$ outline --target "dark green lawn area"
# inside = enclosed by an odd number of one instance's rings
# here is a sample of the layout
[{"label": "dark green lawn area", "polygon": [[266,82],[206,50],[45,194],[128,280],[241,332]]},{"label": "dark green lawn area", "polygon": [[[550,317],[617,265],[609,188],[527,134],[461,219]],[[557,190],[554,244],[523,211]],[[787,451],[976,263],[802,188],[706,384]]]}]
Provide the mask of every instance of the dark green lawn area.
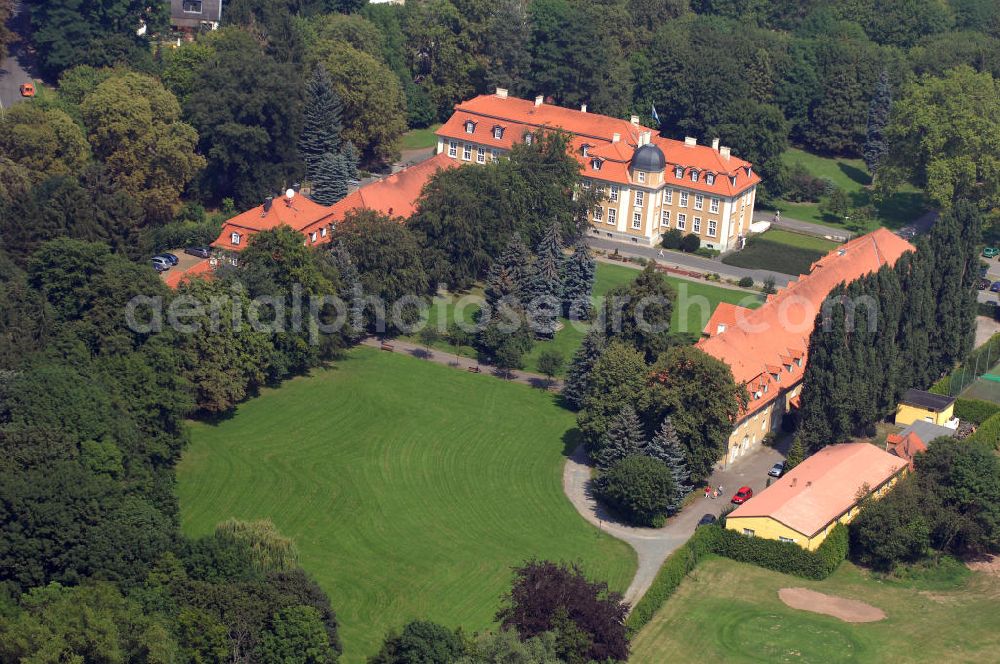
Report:
[{"label": "dark green lawn area", "polygon": [[330,368],[286,383],[240,406],[234,417],[215,425],[195,423],[190,426],[191,442],[178,468],[178,487],[183,531],[192,536],[208,534],[221,520],[270,518],[282,533],[295,539],[303,566],[329,594],[341,626],[346,664],[360,663],[375,652],[387,631],[419,617],[471,632],[491,627],[501,594],[510,586],[511,567],[530,557],[579,561],[591,576],[608,581],[613,589],[624,590],[635,570],[635,555],[627,545],[602,534],[578,515],[562,492],[563,453],[575,415],[559,407],[550,393],[398,354],[357,347]]},{"label": "dark green lawn area", "polygon": [[723,257],[722,262],[726,264],[751,269],[763,269],[796,276],[808,273],[812,264],[838,246],[838,243],[820,238],[778,229],[773,229],[750,239],[743,250]]},{"label": "dark green lawn area", "polygon": [[[715,557],[701,564],[634,640],[630,664],[660,664],[664,662],[710,662],[832,664],[842,663],[861,664],[912,664],[929,662],[976,663],[995,661],[1000,648],[1000,593],[996,578],[980,571],[941,583],[902,583],[879,580],[847,562],[825,581],[810,581]],[[848,623],[832,617],[790,608],[778,598],[778,590],[787,587],[804,587],[827,594],[861,600],[884,610],[886,619],[869,623]]]},{"label": "dark green lawn area", "polygon": [[[871,182],[871,176],[862,160],[840,157],[824,157],[795,148],[790,148],[782,154],[782,161],[788,166],[801,163],[814,177],[829,178],[839,187],[847,192],[854,207],[861,207],[870,203],[870,193],[866,188]],[[923,214],[925,202],[922,192],[907,183],[878,210],[878,224],[891,228],[898,228],[909,224]],[[845,229],[844,223],[831,215],[822,214],[819,203],[801,203],[781,200],[775,203],[781,214],[789,218],[820,223],[839,229]]]},{"label": "dark green lawn area", "polygon": [[[714,285],[710,283],[693,281],[667,276],[667,280],[676,288],[678,294],[673,313],[672,332],[688,334],[693,340],[698,337],[720,301],[756,308],[763,300],[758,294]],[[587,333],[588,325],[564,320],[563,327],[552,340],[536,342],[532,350],[525,358],[524,370],[537,372],[538,359],[544,350],[555,350],[563,354],[566,366]],[[475,301],[482,298],[482,288],[477,288],[467,293],[435,298],[429,312],[431,322],[445,321],[444,330],[459,315],[470,324],[477,309]],[[609,291],[636,278],[639,272],[638,267],[598,262],[593,294],[595,303]],[[467,346],[457,349],[443,339],[432,346],[440,351],[460,354],[465,357],[476,357],[475,349]],[[418,341],[417,337],[405,337],[413,341]]]},{"label": "dark green lawn area", "polygon": [[420,129],[412,129],[404,133],[400,142],[400,150],[409,150],[429,148],[437,145],[437,137],[434,132],[442,125],[439,122],[426,128]]}]

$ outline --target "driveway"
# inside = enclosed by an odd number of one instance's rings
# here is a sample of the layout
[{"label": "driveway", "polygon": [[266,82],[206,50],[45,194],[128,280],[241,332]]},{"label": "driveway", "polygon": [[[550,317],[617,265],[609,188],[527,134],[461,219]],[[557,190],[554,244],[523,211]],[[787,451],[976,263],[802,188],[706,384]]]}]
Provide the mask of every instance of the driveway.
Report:
[{"label": "driveway", "polygon": [[718,499],[706,498],[698,486],[695,490],[696,499],[671,519],[661,529],[637,528],[623,524],[595,501],[590,488],[591,469],[584,448],[580,445],[567,460],[564,468],[563,485],[566,495],[583,518],[607,533],[629,544],[638,554],[638,567],[634,578],[625,593],[624,600],[633,608],[650,587],[666,557],[681,546],[692,536],[699,521],[706,514],[717,516],[730,504],[729,499],[737,489],[745,485],[751,487],[755,493],[764,489],[768,479],[767,472],[775,462],[783,459],[784,455],[776,449],[761,447],[735,462],[717,470],[712,475],[708,484],[713,487],[723,486],[723,495]]},{"label": "driveway", "polygon": [[[0,64],[0,112],[5,109],[23,100],[20,94],[20,84],[32,81],[32,77],[27,70],[30,59],[20,42],[14,42]],[[22,2],[15,2],[13,14],[7,26],[14,31],[23,33],[25,26],[25,15],[20,14]]]}]

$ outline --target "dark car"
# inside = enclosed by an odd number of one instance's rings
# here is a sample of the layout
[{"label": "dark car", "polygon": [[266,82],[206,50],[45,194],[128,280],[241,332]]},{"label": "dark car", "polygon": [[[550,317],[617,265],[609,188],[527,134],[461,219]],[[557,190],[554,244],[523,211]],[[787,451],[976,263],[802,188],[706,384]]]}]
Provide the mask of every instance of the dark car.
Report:
[{"label": "dark car", "polygon": [[172,266],[176,266],[179,262],[179,258],[174,254],[165,252],[153,256],[153,259],[162,259],[169,263]]},{"label": "dark car", "polygon": [[715,523],[717,519],[715,515],[709,514],[704,514],[698,522],[697,527],[708,525]]},{"label": "dark car", "polygon": [[995,281],[990,288],[991,293],[992,292],[1000,292],[1000,281]]},{"label": "dark car", "polygon": [[201,258],[209,258],[211,255],[211,251],[209,247],[203,246],[192,246],[185,249],[185,253],[194,256]]},{"label": "dark car", "polygon": [[785,462],[781,461],[774,464],[770,470],[768,471],[768,475],[772,477],[780,478],[784,470]]},{"label": "dark car", "polygon": [[991,283],[988,279],[980,279],[977,283],[977,290],[985,290],[986,288],[990,287]]},{"label": "dark car", "polygon": [[753,496],[753,492],[751,488],[746,486],[743,486],[735,493],[731,500],[732,504],[743,504]]}]

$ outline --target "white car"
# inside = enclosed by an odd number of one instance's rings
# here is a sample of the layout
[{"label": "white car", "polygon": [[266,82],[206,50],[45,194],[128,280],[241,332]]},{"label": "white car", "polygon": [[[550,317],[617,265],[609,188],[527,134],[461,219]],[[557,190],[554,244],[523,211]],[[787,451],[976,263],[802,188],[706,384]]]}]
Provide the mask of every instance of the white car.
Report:
[{"label": "white car", "polygon": [[784,469],[785,462],[783,461],[774,464],[770,470],[768,471],[768,475],[776,478],[781,477]]}]

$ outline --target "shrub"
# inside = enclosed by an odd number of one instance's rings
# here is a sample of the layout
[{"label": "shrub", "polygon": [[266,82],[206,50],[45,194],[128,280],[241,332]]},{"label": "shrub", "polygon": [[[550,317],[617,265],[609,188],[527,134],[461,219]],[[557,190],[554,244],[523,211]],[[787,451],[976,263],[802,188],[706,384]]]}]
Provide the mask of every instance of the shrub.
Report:
[{"label": "shrub", "polygon": [[965,442],[980,442],[988,444],[994,448],[1000,447],[1000,413],[991,417],[979,425],[975,433],[967,438]]},{"label": "shrub", "polygon": [[669,467],[662,461],[641,455],[635,454],[626,457],[615,464],[598,478],[596,485],[596,492],[599,497],[617,510],[630,522],[636,525],[658,527],[662,525],[672,505],[672,498],[676,493],[675,484]]},{"label": "shrub", "polygon": [[663,236],[661,243],[662,247],[668,249],[679,249],[681,246],[681,242],[683,238],[683,235],[681,231],[677,229],[669,229]]},{"label": "shrub", "polygon": [[745,288],[752,288],[754,284],[753,277],[745,276],[738,281],[738,286]]},{"label": "shrub", "polygon": [[848,548],[848,533],[845,526],[838,524],[815,552],[811,552],[793,543],[754,537],[748,537],[731,530],[723,530],[719,536],[715,551],[720,555],[742,562],[751,563],[772,570],[811,579],[824,579],[832,573],[847,556]]},{"label": "shrub", "polygon": [[696,255],[708,258],[715,258],[721,254],[720,250],[703,247],[699,247],[694,253]]},{"label": "shrub", "polygon": [[698,250],[700,246],[700,239],[697,235],[691,234],[687,234],[682,239],[680,245],[681,250],[688,253],[692,253]]},{"label": "shrub", "polygon": [[960,420],[973,422],[977,424],[981,424],[993,416],[1000,412],[1000,405],[981,400],[973,399],[964,399],[960,398],[955,401],[954,413]]}]

